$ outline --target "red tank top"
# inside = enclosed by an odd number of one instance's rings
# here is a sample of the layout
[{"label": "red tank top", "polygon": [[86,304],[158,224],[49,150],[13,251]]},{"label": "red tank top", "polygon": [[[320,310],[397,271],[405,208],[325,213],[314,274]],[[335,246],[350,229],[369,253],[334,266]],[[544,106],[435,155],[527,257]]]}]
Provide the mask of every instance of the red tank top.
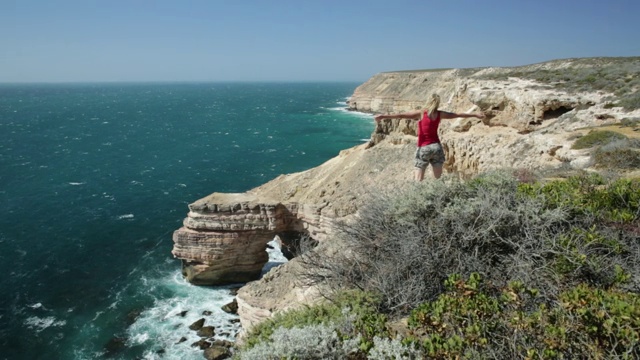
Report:
[{"label": "red tank top", "polygon": [[426,111],[424,111],[422,119],[418,123],[418,147],[426,146],[427,145],[440,142],[438,135],[438,129],[441,119],[439,110],[435,119],[431,119]]}]

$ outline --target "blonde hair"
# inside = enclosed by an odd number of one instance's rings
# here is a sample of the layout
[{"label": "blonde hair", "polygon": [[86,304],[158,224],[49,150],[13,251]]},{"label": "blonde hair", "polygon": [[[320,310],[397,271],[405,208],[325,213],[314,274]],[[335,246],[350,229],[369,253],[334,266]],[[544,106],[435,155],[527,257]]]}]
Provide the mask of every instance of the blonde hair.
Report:
[{"label": "blonde hair", "polygon": [[430,116],[434,115],[437,110],[438,112],[438,108],[440,103],[440,96],[434,93],[435,94],[431,94],[431,96],[427,102],[425,110],[428,114]]}]

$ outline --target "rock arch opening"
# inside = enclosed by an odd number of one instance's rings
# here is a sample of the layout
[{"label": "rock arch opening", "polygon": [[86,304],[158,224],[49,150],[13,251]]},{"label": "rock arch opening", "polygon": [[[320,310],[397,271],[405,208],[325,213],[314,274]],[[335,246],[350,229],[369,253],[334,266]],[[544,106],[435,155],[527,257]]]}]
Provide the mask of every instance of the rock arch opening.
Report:
[{"label": "rock arch opening", "polygon": [[308,232],[304,231],[287,230],[276,233],[277,240],[280,246],[282,254],[289,260],[294,258],[317,245],[317,241],[310,237]]}]

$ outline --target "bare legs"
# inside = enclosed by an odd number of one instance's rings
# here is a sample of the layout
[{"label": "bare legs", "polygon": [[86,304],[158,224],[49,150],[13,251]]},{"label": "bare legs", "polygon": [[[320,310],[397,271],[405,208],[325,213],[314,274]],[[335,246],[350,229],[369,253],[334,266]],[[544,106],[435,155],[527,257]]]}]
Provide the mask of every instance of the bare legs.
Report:
[{"label": "bare legs", "polygon": [[439,179],[441,177],[443,169],[443,165],[441,164],[437,165],[432,165],[433,174],[435,179]]},{"label": "bare legs", "polygon": [[[432,165],[432,169],[435,180],[440,178],[442,174],[443,168],[442,164],[438,165]],[[414,179],[417,181],[422,181],[424,178],[425,169],[416,168],[414,174]]]}]

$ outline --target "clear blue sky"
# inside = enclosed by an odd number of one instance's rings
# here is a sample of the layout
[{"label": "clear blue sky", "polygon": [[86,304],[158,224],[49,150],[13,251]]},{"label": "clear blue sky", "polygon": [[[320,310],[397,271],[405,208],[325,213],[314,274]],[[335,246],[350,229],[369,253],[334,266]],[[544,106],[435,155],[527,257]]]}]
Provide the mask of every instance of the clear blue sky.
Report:
[{"label": "clear blue sky", "polygon": [[451,67],[507,66],[525,65],[559,58],[603,56],[640,56],[640,0],[387,0],[148,0],[0,0],[0,82],[121,81],[364,81],[374,74],[385,71]]}]

